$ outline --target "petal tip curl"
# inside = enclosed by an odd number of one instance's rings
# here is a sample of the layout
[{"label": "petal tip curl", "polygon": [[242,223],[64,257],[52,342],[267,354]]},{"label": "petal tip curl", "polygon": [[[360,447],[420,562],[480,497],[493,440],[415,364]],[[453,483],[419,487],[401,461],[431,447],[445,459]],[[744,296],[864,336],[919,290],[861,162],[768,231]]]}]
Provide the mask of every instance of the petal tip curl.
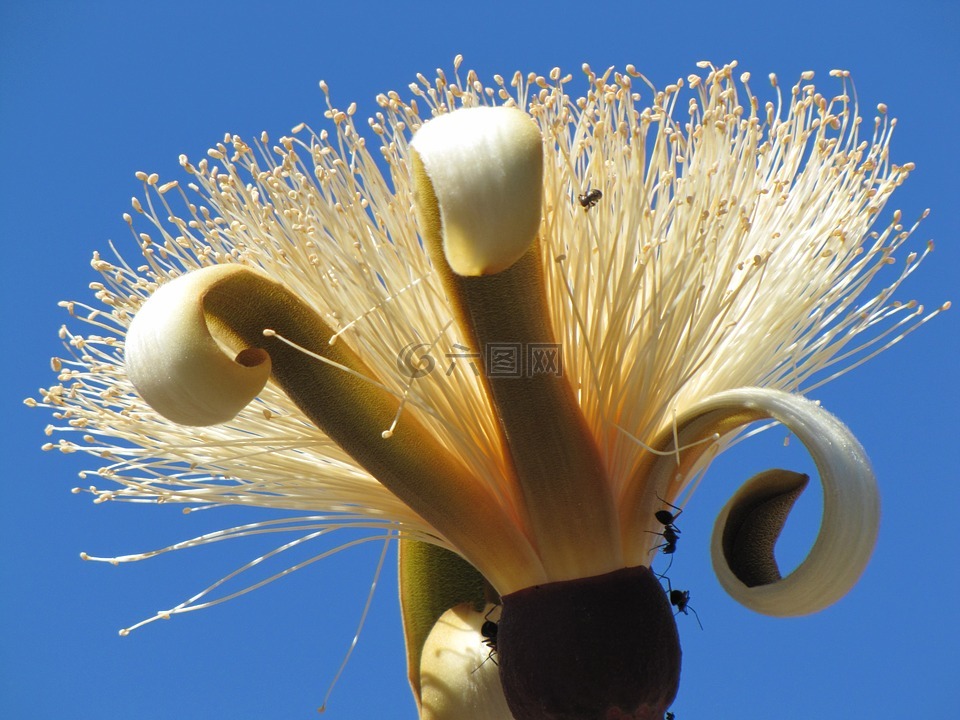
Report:
[{"label": "petal tip curl", "polygon": [[213,336],[202,307],[204,295],[220,280],[230,274],[249,271],[238,266],[215,266],[190,272],[162,285],[147,299],[130,324],[125,340],[125,368],[129,379],[143,400],[155,411],[172,422],[190,426],[206,426],[228,422],[261,392],[270,376],[271,366],[269,355],[260,348],[245,348],[236,353],[231,352]]},{"label": "petal tip curl", "polygon": [[[714,568],[721,585],[735,600],[759,613],[780,617],[810,614],[825,609],[846,595],[860,578],[872,554],[879,528],[879,496],[873,472],[864,450],[848,428],[819,405],[798,395],[768,389],[746,388],[719,394],[701,403],[699,412],[720,410],[732,415],[748,409],[751,421],[764,417],[776,419],[793,432],[809,451],[817,467],[823,488],[823,517],[817,537],[807,557],[791,572],[781,579],[772,549],[788,512],[805,485],[805,476],[782,470],[772,470],[754,477],[728,502],[717,518],[711,543]],[[739,542],[743,547],[734,552],[733,546]]]},{"label": "petal tip curl", "polygon": [[[534,121],[520,109],[506,107],[473,107],[435,117],[420,127],[411,143],[419,158],[425,175],[416,178],[418,186],[428,182],[435,196],[442,225],[443,250],[450,268],[460,276],[475,276],[498,273],[510,267],[526,253],[537,234],[541,218],[543,162],[542,136]],[[428,213],[421,207],[421,216],[435,214],[432,208]]]}]

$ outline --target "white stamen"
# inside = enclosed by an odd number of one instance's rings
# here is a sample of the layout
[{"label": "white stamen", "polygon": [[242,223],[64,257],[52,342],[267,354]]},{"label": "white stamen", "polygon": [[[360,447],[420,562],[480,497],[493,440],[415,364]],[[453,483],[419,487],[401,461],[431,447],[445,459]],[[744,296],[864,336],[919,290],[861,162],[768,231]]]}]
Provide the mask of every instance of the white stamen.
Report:
[{"label": "white stamen", "polygon": [[392,534],[365,537],[346,542],[330,550],[318,554],[232,593],[204,602],[198,602],[228,581],[281,552],[291,549],[325,534],[327,530],[321,530],[307,535],[285,544],[249,562],[228,574],[187,600],[168,610],[159,611],[153,616],[121,630],[120,634],[124,636],[137,629],[160,619],[169,619],[174,615],[209,608],[243,595],[273,582],[292,573],[344,550],[372,541],[386,541],[396,537]]},{"label": "white stamen", "polygon": [[378,562],[374,572],[369,591],[364,604],[355,634],[344,658],[326,692],[318,712],[322,713],[326,711],[328,702],[335,686],[342,674],[356,646],[370,608],[391,540],[396,539],[396,535],[388,535],[383,544],[383,548],[379,556]]},{"label": "white stamen", "polygon": [[[700,440],[665,451],[653,448],[634,436],[622,427],[617,424],[617,428],[627,436],[632,441],[636,443],[649,453],[660,456],[676,456],[679,465],[679,453],[687,449],[703,444],[718,442],[720,439],[720,435],[716,433]],[[675,435],[675,445],[679,445],[678,440]]]}]

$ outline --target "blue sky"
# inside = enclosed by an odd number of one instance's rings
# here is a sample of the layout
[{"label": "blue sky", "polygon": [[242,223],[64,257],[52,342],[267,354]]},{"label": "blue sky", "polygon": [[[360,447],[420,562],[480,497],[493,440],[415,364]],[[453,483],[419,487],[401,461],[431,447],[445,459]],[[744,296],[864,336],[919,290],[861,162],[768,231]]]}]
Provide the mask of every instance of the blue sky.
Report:
[{"label": "blue sky", "polygon": [[[52,383],[49,358],[60,353],[56,331],[65,318],[56,301],[89,297],[90,255],[113,240],[135,257],[122,214],[140,189],[135,170],[180,178],[179,153],[198,157],[225,133],[278,136],[303,120],[323,128],[324,99],[316,83],[325,78],[339,106],[357,100],[360,114],[373,113],[376,93],[406,88],[418,72],[450,67],[457,52],[485,79],[514,71],[634,65],[661,86],[693,71],[701,58],[720,64],[735,59],[758,78],[775,71],[786,84],[809,68],[826,88],[832,67],[851,70],[865,114],[882,101],[900,121],[892,145],[895,162],[915,161],[917,169],[892,201],[909,219],[933,208],[912,242],[917,250],[932,237],[938,248],[901,294],[932,306],[960,297],[960,215],[956,188],[960,102],[953,75],[960,62],[960,11],[954,2],[810,1],[802,4],[687,2],[414,3],[240,2],[93,3],[7,0],[0,9],[0,236],[11,274],[1,286],[8,327],[4,364],[4,455],[9,463],[1,509],[0,716],[13,719],[92,718],[312,718],[346,650],[371,581],[378,550],[371,546],[343,553],[243,598],[118,637],[116,630],[180,601],[270,547],[230,542],[121,567],[81,562],[79,551],[109,555],[144,550],[260,517],[256,511],[218,510],[183,516],[177,508],[104,504],[68,492],[90,460],[39,451],[48,416],[24,408],[21,399]],[[710,569],[708,543],[713,518],[740,480],[772,463],[804,468],[803,452],[776,430],[718,461],[682,518],[683,540],[670,576],[687,589],[705,629],[680,616],[685,665],[675,710],[678,720],[702,718],[943,717],[960,702],[955,670],[960,666],[960,583],[951,551],[960,545],[957,420],[960,313],[954,309],[867,365],[814,394],[853,429],[870,453],[883,490],[884,513],[878,549],[861,583],[839,604],[811,618],[772,620],[743,609],[724,594]],[[356,653],[331,701],[327,718],[416,716],[405,678],[393,561],[389,561]],[[787,556],[811,540],[818,510],[816,496],[802,501],[799,524],[785,538]]]}]

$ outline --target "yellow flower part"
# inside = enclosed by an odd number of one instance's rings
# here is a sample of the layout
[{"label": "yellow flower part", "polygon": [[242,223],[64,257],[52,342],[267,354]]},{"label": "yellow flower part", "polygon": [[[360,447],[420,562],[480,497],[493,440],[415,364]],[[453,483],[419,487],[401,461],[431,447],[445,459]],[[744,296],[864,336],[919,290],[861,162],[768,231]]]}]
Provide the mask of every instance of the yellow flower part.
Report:
[{"label": "yellow flower part", "polygon": [[[302,123],[288,136],[251,142],[229,134],[199,162],[181,156],[186,182],[140,173],[146,192],[126,217],[144,258],[136,263],[94,257],[97,304],[66,303],[93,331],[62,330],[71,357],[55,361],[60,383],[27,402],[54,410],[59,450],[86,452],[103,464],[91,471],[110,485],[83,487],[99,500],[258,505],[308,513],[300,522],[269,521],[190,540],[159,551],[94,560],[127,561],[252,532],[368,530],[370,538],[425,542],[466,560],[481,585],[433,605],[417,631],[408,619],[412,682],[424,717],[457,717],[495,697],[479,717],[498,714],[504,701],[489,664],[498,668],[506,703],[516,718],[662,717],[677,691],[680,656],[672,613],[686,606],[648,569],[657,549],[671,549],[672,519],[712,459],[754,421],[772,419],[787,426],[809,449],[825,490],[821,531],[806,561],[782,578],[772,548],[806,477],[776,469],[750,479],[721,513],[713,537],[713,561],[722,584],[740,603],[771,616],[813,613],[842,597],[860,577],[876,540],[880,502],[866,453],[842,422],[802,396],[869,359],[937,314],[894,294],[932,248],[899,256],[914,227],[896,210],[885,226],[875,221],[914,165],[893,163],[888,149],[895,124],[884,107],[865,125],[847,72],[833,71],[823,92],[808,73],[787,90],[771,74],[768,100],[753,92],[749,74],[701,63],[701,71],[658,91],[632,67],[598,75],[584,64],[585,89],[559,70],[483,83],[457,59],[453,71],[377,97],[380,110],[368,122],[377,147],[356,127],[354,104],[341,111],[328,99],[328,128],[315,132]],[[205,592],[156,618],[200,607]],[[472,678],[463,658],[493,660]],[[441,563],[410,577],[448,577]]]}]

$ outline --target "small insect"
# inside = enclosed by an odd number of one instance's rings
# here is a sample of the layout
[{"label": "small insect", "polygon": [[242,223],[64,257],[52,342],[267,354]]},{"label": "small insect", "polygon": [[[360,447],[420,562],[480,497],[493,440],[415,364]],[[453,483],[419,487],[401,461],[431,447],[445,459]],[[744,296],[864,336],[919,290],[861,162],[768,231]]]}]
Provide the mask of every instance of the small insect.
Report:
[{"label": "small insect", "polygon": [[668,577],[667,579],[668,587],[668,595],[670,604],[677,608],[675,615],[681,613],[687,615],[688,611],[693,612],[702,631],[702,624],[695,609],[689,606],[690,591],[686,590],[673,590]]},{"label": "small insect", "polygon": [[648,533],[658,535],[664,538],[664,542],[650,550],[650,553],[660,549],[665,554],[671,555],[670,562],[665,570],[658,576],[662,579],[672,565],[673,559],[672,555],[676,552],[677,543],[681,532],[675,525],[675,520],[682,514],[683,510],[663,499],[657,496],[659,500],[677,511],[675,514],[667,510],[659,510],[655,512],[655,517],[663,526],[663,532],[659,532],[647,531]]},{"label": "small insect", "polygon": [[596,205],[602,197],[602,192],[598,189],[592,189],[586,193],[578,195],[578,200],[581,206],[587,211]]},{"label": "small insect", "polygon": [[664,542],[656,546],[649,551],[652,552],[661,549],[664,554],[671,554],[675,553],[677,543],[679,539],[679,530],[672,526],[664,526],[663,532],[646,531],[650,534],[654,534],[664,538]]},{"label": "small insect", "polygon": [[667,711],[665,714],[664,720],[675,720],[675,715],[673,712]]},{"label": "small insect", "polygon": [[484,621],[481,626],[480,633],[483,638],[483,644],[491,650],[480,666],[473,671],[476,672],[488,660],[492,661],[495,665],[499,665],[495,656],[497,652],[498,623],[489,619],[491,614],[497,609],[496,605],[486,613]]},{"label": "small insect", "polygon": [[666,527],[672,527],[677,533],[681,532],[676,528],[675,523],[676,519],[682,514],[683,510],[680,508],[665,500],[657,495],[657,498],[662,502],[677,511],[676,514],[666,510],[660,510],[655,512],[655,516],[656,520]]}]

